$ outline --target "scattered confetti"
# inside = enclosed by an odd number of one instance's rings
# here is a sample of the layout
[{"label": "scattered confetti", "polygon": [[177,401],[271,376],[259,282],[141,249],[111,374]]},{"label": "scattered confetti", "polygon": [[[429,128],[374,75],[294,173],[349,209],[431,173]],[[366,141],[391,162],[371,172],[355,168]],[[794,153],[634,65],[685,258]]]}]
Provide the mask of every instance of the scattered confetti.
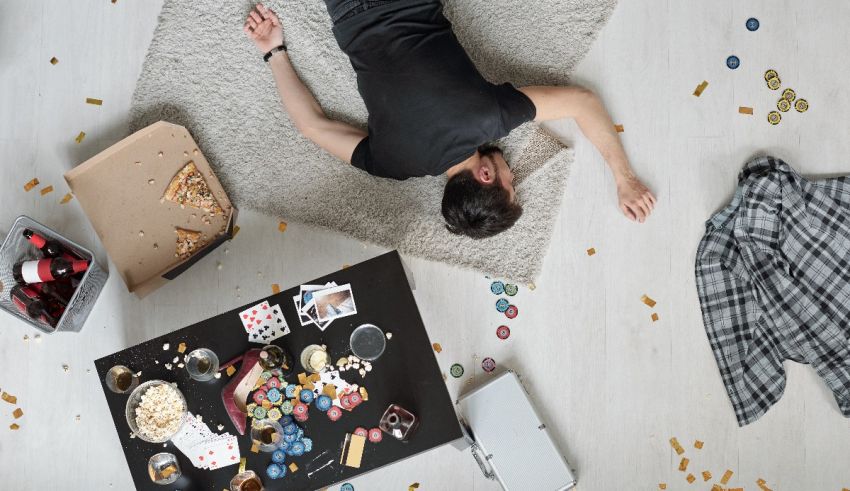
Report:
[{"label": "scattered confetti", "polygon": [[711,491],[725,491],[722,487],[721,485],[714,483],[711,489]]},{"label": "scattered confetti", "polygon": [[641,301],[645,304],[651,308],[655,306],[656,305],[656,301],[644,294],[641,298]]},{"label": "scattered confetti", "polygon": [[60,202],[60,204],[65,204],[69,202],[73,199],[73,195],[69,193],[67,193],[62,199]]},{"label": "scattered confetti", "polygon": [[52,192],[54,189],[52,185],[49,185],[44,188],[40,190],[40,194],[43,196]]},{"label": "scattered confetti", "polygon": [[696,479],[694,475],[692,474],[688,474],[686,478],[686,479],[689,483],[693,483]]},{"label": "scattered confetti", "polygon": [[287,223],[282,221],[280,221],[279,224],[278,229],[280,232],[284,232],[285,231],[287,227]]},{"label": "scattered confetti", "polygon": [[23,412],[21,408],[16,408],[13,412],[12,414],[15,419],[18,419],[22,417],[24,413]]},{"label": "scattered confetti", "polygon": [[683,457],[680,462],[678,469],[679,471],[684,472],[686,471],[689,464],[689,460],[687,457]]},{"label": "scattered confetti", "polygon": [[14,396],[6,392],[2,392],[2,394],[0,394],[0,398],[4,401],[13,405],[17,403],[17,399],[16,396]]},{"label": "scattered confetti", "polygon": [[17,430],[21,427],[17,424],[14,423],[10,425],[10,430]]},{"label": "scattered confetti", "polygon": [[433,346],[433,350],[437,353],[440,353],[442,350],[440,343],[433,343],[432,348]]},{"label": "scattered confetti", "polygon": [[773,491],[766,485],[766,481],[762,478],[759,478],[756,482],[756,483],[762,490],[763,491]]},{"label": "scattered confetti", "polygon": [[749,115],[753,115],[753,108],[751,107],[740,106],[738,110],[739,113],[742,114]]},{"label": "scattered confetti", "polygon": [[55,57],[53,57],[49,60],[51,64],[55,66],[60,61]]},{"label": "scattered confetti", "polygon": [[412,491],[419,488],[420,484],[417,482],[415,482],[410,485],[409,486],[409,490],[407,491]]},{"label": "scattered confetti", "polygon": [[40,182],[38,178],[34,178],[28,182],[24,185],[24,190],[27,192],[31,191],[34,188],[40,184]]},{"label": "scattered confetti", "polygon": [[246,457],[242,457],[240,460],[239,469],[239,473],[241,473],[245,472],[247,460]]},{"label": "scattered confetti", "polygon": [[704,481],[709,481],[712,477],[712,475],[710,471],[706,470],[701,472]]},{"label": "scattered confetti", "polygon": [[253,443],[250,449],[251,452],[254,453],[259,453],[259,446],[257,443]]},{"label": "scattered confetti", "polygon": [[616,124],[618,125],[614,125],[615,131],[618,133],[622,133],[624,132],[624,128],[623,125]]},{"label": "scattered confetti", "polygon": [[226,370],[226,374],[229,376],[231,376],[236,372],[236,368],[235,367],[231,365],[232,366],[228,366]]},{"label": "scattered confetti", "polygon": [[273,294],[276,294],[280,293],[281,289],[279,284],[275,283],[276,284],[272,284],[272,290]]},{"label": "scattered confetti", "polygon": [[703,81],[703,82],[699,84],[696,88],[693,93],[694,96],[699,97],[703,92],[708,85],[708,81]]},{"label": "scattered confetti", "polygon": [[658,485],[659,489],[664,490],[668,489],[667,488],[667,484],[665,483],[659,483]]},{"label": "scattered confetti", "polygon": [[63,371],[67,373],[71,370],[70,369],[69,365],[65,364],[63,364],[62,367]]},{"label": "scattered confetti", "polygon": [[86,103],[89,104],[94,105],[101,106],[103,102],[101,99],[93,98],[86,98]]},{"label": "scattered confetti", "polygon": [[726,485],[729,481],[734,473],[733,472],[733,471],[727,469],[723,475],[720,481],[720,484]]},{"label": "scattered confetti", "polygon": [[83,141],[86,135],[87,134],[83,131],[80,131],[80,132],[76,138],[75,139],[76,143],[79,144]]},{"label": "scattered confetti", "polygon": [[672,447],[676,452],[678,455],[682,455],[685,451],[678,441],[677,438],[673,437],[669,440]]},{"label": "scattered confetti", "polygon": [[699,440],[696,440],[694,443],[694,447],[697,449],[702,449],[705,443]]},{"label": "scattered confetti", "polygon": [[241,228],[237,225],[236,224],[233,228],[233,231],[232,238],[235,238],[238,233],[239,233],[240,229]]},{"label": "scattered confetti", "polygon": [[297,465],[294,462],[289,465],[289,467],[290,471],[294,473],[295,472],[299,469]]},{"label": "scattered confetti", "polygon": [[187,348],[186,343],[182,342],[180,343],[179,344],[177,350],[179,353],[183,353],[185,352]]},{"label": "scattered confetti", "polygon": [[595,248],[588,248],[586,252],[588,256],[592,256],[596,254],[596,252]]},{"label": "scattered confetti", "polygon": [[659,315],[657,313],[653,313],[651,316],[651,320],[654,322],[657,322],[659,319]]}]

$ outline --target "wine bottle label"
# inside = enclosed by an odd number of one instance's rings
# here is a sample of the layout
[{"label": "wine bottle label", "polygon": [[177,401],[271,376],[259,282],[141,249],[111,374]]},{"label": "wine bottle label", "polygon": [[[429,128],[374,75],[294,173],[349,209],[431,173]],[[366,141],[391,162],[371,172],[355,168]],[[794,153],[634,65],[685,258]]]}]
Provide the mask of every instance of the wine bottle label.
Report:
[{"label": "wine bottle label", "polygon": [[43,248],[46,243],[46,239],[41,236],[37,234],[33,233],[32,237],[29,240],[35,247],[40,249]]},{"label": "wine bottle label", "polygon": [[42,260],[24,262],[21,267],[21,274],[25,282],[30,283],[37,283],[49,281],[53,281],[54,279],[50,271],[51,260],[47,259]]}]

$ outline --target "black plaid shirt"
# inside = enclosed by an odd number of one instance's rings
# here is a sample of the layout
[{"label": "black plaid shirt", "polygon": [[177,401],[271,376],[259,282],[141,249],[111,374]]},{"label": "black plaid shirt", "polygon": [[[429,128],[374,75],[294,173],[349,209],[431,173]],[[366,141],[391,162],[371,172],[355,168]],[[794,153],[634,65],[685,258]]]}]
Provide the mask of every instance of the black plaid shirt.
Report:
[{"label": "black plaid shirt", "polygon": [[696,281],[706,332],[739,424],[743,426],[758,419],[782,396],[785,385],[784,360],[790,360],[811,365],[831,390],[843,415],[850,418],[850,177],[814,181],[805,180],[783,161],[770,157],[760,157],[748,163],[739,175],[739,186],[731,204],[710,219],[696,256]]}]

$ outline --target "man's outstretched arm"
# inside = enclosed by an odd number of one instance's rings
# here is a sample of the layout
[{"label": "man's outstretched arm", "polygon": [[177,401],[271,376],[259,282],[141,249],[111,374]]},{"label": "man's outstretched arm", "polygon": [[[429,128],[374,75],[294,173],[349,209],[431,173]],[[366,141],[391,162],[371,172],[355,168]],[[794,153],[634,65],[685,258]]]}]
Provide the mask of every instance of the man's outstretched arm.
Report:
[{"label": "man's outstretched arm", "polygon": [[[354,126],[328,118],[314,97],[297,75],[285,50],[274,54],[269,61],[283,105],[293,123],[301,133],[325,150],[343,161],[350,163],[353,152],[360,141],[366,136],[366,132]],[[283,32],[277,14],[259,3],[248,17],[244,29],[263,54],[283,44]]]},{"label": "man's outstretched arm", "polygon": [[538,86],[531,86],[518,89],[530,98],[536,107],[537,115],[535,121],[545,121],[573,117],[584,134],[598,150],[612,170],[617,186],[620,207],[624,214],[631,219],[643,222],[653,210],[656,200],[652,194],[634,174],[611,119],[600,99],[590,90],[577,86],[560,87]]}]

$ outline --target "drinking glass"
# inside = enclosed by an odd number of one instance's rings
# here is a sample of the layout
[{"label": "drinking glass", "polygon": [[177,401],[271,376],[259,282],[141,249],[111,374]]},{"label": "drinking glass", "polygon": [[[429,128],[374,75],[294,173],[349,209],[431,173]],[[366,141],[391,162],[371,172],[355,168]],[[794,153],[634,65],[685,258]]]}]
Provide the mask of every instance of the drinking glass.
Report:
[{"label": "drinking glass", "polygon": [[353,354],[362,360],[372,361],[378,359],[384,352],[386,345],[386,337],[382,330],[378,327],[372,324],[363,324],[355,329],[350,336],[350,347]]},{"label": "drinking glass", "polygon": [[151,479],[155,484],[165,485],[174,483],[181,475],[180,467],[175,455],[171,453],[164,452],[156,454],[149,459],[148,466],[148,472]]},{"label": "drinking glass", "polygon": [[109,369],[106,375],[105,380],[106,385],[112,392],[120,394],[127,394],[133,391],[139,384],[139,379],[127,366],[117,365]]},{"label": "drinking glass", "polygon": [[265,491],[262,482],[255,472],[251,470],[247,470],[236,475],[230,482],[230,491]]},{"label": "drinking glass", "polygon": [[303,367],[309,372],[314,373],[318,373],[331,363],[330,356],[321,346],[313,344],[306,347],[301,353],[300,360]]},{"label": "drinking glass", "polygon": [[198,381],[208,381],[213,379],[219,368],[219,361],[215,353],[208,349],[204,348],[198,348],[188,354],[186,364],[186,369],[192,379]]},{"label": "drinking glass", "polygon": [[284,435],[282,426],[277,421],[270,419],[265,419],[252,422],[251,435],[252,442],[258,446],[259,450],[266,452],[272,452],[280,447]]}]

